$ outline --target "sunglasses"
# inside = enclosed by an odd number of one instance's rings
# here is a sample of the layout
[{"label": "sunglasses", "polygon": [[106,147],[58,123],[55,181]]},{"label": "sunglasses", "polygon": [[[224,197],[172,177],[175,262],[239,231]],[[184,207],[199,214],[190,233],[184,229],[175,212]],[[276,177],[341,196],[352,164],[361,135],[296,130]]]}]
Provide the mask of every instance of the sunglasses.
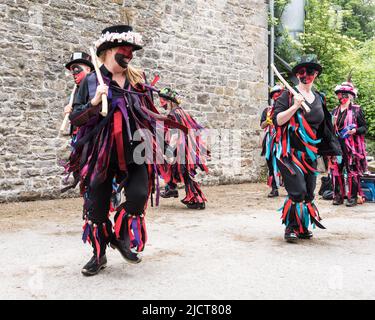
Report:
[{"label": "sunglasses", "polygon": [[297,70],[297,75],[304,76],[305,74],[310,76],[316,74],[314,73],[318,71],[317,70],[311,67],[303,67]]}]

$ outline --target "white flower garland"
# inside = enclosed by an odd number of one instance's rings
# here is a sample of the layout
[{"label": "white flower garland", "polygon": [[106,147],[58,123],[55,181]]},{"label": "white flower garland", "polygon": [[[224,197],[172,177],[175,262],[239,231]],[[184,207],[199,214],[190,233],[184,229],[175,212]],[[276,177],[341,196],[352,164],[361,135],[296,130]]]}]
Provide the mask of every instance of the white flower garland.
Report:
[{"label": "white flower garland", "polygon": [[97,48],[101,45],[106,42],[114,42],[116,39],[119,43],[123,42],[127,42],[136,45],[142,46],[143,42],[142,41],[142,37],[139,33],[128,31],[130,32],[116,33],[111,33],[107,31],[106,33],[101,35],[101,36],[98,40],[94,42],[95,47]]}]

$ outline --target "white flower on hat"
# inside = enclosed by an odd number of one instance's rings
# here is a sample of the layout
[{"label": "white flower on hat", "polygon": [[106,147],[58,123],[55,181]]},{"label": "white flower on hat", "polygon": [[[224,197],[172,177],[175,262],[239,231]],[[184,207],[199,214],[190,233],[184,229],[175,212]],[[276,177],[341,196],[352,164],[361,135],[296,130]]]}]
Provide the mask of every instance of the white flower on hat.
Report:
[{"label": "white flower on hat", "polygon": [[106,42],[112,42],[116,41],[120,43],[123,42],[127,42],[131,44],[142,46],[143,42],[142,40],[142,36],[138,33],[130,31],[129,32],[117,33],[110,33],[108,30],[106,33],[101,35],[101,36],[98,40],[94,42],[95,47],[97,48],[101,45]]}]

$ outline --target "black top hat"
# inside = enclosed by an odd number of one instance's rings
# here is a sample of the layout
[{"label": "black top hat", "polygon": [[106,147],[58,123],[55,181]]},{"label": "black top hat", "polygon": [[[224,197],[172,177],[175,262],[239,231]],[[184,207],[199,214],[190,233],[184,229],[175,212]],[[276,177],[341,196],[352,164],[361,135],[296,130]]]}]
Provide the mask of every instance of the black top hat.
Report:
[{"label": "black top hat", "polygon": [[84,64],[91,68],[91,72],[92,71],[94,70],[94,66],[91,61],[91,56],[88,54],[84,52],[74,52],[72,54],[69,62],[65,64],[65,67],[70,70],[70,67],[74,64]]},{"label": "black top hat", "polygon": [[99,56],[101,52],[105,50],[121,46],[129,45],[133,47],[133,51],[142,49],[142,38],[139,33],[133,32],[133,28],[128,25],[116,25],[104,29],[99,40],[94,43],[97,49],[97,56]]},{"label": "black top hat", "polygon": [[322,70],[323,69],[321,65],[318,61],[317,56],[313,54],[308,54],[310,55],[305,55],[297,58],[294,66],[292,70],[293,74],[295,75],[297,72],[299,68],[304,67],[308,67],[308,66],[312,67],[318,71],[319,75],[321,74]]}]

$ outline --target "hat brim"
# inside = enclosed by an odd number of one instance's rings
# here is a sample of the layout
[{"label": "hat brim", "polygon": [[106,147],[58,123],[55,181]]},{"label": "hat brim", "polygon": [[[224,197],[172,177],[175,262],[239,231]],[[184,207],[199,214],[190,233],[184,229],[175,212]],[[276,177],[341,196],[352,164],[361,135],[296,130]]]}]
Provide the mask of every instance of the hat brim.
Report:
[{"label": "hat brim", "polygon": [[351,95],[356,98],[356,94],[354,92],[347,90],[336,90],[335,92],[336,96],[338,93],[346,93]]},{"label": "hat brim", "polygon": [[83,64],[91,68],[91,72],[92,71],[95,69],[93,64],[89,61],[84,59],[76,59],[71,61],[66,64],[65,65],[66,69],[70,70],[70,67],[74,64]]},{"label": "hat brim", "polygon": [[302,67],[312,67],[318,71],[318,75],[320,75],[322,73],[323,69],[321,65],[317,63],[311,62],[306,62],[298,64],[297,65],[293,67],[292,72],[295,76],[297,74],[297,70]]},{"label": "hat brim", "polygon": [[178,104],[180,103],[177,101],[178,100],[167,95],[160,93],[159,92],[159,97],[160,97],[166,100],[171,101]]},{"label": "hat brim", "polygon": [[97,53],[96,51],[97,56],[101,56],[100,55],[103,51],[117,47],[126,46],[131,46],[133,47],[133,51],[135,51],[143,49],[143,47],[139,45],[134,44],[129,42],[124,41],[120,42],[115,41],[113,42],[105,42],[100,45],[97,49]]}]

